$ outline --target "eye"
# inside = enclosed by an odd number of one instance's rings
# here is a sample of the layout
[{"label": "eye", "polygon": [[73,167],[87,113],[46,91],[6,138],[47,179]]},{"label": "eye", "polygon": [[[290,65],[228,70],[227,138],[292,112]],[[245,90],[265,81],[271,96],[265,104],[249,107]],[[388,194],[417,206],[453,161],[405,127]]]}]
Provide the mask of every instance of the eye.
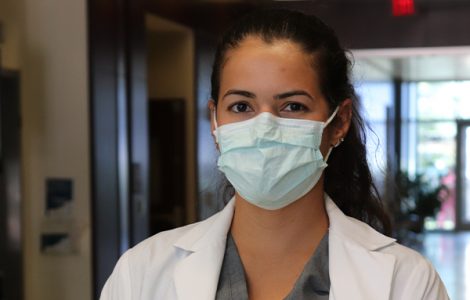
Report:
[{"label": "eye", "polygon": [[305,111],[308,109],[303,104],[297,103],[293,102],[295,103],[289,103],[285,106],[284,110],[286,111],[293,112],[301,111]]},{"label": "eye", "polygon": [[233,112],[237,113],[241,113],[246,112],[252,111],[252,110],[247,103],[241,102],[233,104],[229,109]]}]

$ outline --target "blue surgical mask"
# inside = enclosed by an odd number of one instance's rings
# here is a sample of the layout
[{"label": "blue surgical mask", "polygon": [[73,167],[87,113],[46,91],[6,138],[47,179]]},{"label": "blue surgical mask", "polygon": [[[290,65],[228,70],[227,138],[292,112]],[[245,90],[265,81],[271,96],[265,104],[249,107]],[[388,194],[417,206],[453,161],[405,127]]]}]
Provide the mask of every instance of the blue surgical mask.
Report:
[{"label": "blue surgical mask", "polygon": [[338,107],[327,121],[323,122],[300,119],[290,119],[277,117],[269,113],[261,113],[255,117],[245,121],[227,124],[218,127],[214,116],[215,126],[214,135],[219,146],[220,154],[218,161],[218,168],[223,172],[240,196],[252,204],[267,210],[274,210],[282,208],[292,203],[306,194],[316,185],[327,165],[327,160],[332,148],[330,148],[325,158],[321,155],[320,148],[323,130],[331,121],[337,113]]}]

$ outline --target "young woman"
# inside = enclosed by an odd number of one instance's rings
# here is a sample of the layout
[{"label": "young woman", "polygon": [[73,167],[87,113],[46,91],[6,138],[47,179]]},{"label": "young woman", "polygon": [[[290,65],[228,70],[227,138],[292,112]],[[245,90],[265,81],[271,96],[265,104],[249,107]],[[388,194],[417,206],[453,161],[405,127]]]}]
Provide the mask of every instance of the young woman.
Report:
[{"label": "young woman", "polygon": [[158,234],[146,240],[124,254],[103,289],[101,299],[334,299],[338,300],[423,299],[448,299],[444,286],[432,266],[419,254],[398,244],[394,240],[378,232],[389,232],[390,225],[377,196],[366,160],[363,123],[358,111],[358,101],[350,80],[350,62],[332,30],[315,17],[284,10],[258,11],[243,18],[226,33],[218,46],[212,74],[212,99],[209,103],[214,140],[220,154],[218,165],[236,191],[234,197],[221,212],[202,222]]}]

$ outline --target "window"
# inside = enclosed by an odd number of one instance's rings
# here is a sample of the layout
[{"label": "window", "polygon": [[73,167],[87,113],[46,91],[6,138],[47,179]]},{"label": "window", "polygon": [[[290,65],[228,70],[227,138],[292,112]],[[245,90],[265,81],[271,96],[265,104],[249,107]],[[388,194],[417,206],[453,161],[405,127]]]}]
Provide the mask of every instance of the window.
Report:
[{"label": "window", "polygon": [[456,200],[456,189],[457,119],[470,119],[470,81],[442,81],[440,82],[414,82],[409,84],[408,102],[403,102],[404,112],[403,125],[402,129],[404,156],[402,168],[408,171],[410,175],[421,174],[434,185],[443,184],[447,186],[448,191],[444,196],[441,208],[436,217],[427,219],[425,225],[427,229],[451,230],[455,228],[456,218],[455,214]]},{"label": "window", "polygon": [[369,165],[371,169],[373,179],[380,193],[383,195],[385,194],[385,182],[387,166],[387,136],[388,112],[393,105],[393,96],[394,98],[393,85],[391,82],[380,82],[365,82],[357,86],[356,91],[360,100],[364,117],[370,128],[367,131],[367,152]]}]

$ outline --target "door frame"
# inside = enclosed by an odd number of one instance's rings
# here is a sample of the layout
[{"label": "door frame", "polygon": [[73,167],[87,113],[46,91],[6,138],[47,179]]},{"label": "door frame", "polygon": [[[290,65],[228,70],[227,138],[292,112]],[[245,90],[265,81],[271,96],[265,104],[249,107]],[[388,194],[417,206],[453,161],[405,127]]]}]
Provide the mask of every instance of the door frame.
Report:
[{"label": "door frame", "polygon": [[[0,274],[0,296],[1,299],[23,299],[24,294],[23,289],[23,249],[21,195],[21,137],[20,98],[20,74],[16,71],[12,71],[2,70],[0,65],[0,179]],[[8,97],[7,101],[1,100],[4,95]]]},{"label": "door frame", "polygon": [[88,41],[90,93],[91,181],[92,238],[93,296],[98,299],[105,282],[111,273],[118,259],[123,252],[148,236],[148,144],[147,101],[144,7],[143,0],[88,0]]},{"label": "door frame", "polygon": [[457,195],[455,213],[456,211],[456,231],[470,230],[470,222],[464,222],[461,213],[463,213],[465,204],[463,200],[463,183],[464,177],[462,177],[462,168],[464,163],[470,164],[470,159],[465,157],[465,153],[462,152],[465,143],[464,128],[470,127],[470,120],[457,120],[457,137],[456,143],[457,147],[456,151],[457,155],[456,160],[456,187]]}]

